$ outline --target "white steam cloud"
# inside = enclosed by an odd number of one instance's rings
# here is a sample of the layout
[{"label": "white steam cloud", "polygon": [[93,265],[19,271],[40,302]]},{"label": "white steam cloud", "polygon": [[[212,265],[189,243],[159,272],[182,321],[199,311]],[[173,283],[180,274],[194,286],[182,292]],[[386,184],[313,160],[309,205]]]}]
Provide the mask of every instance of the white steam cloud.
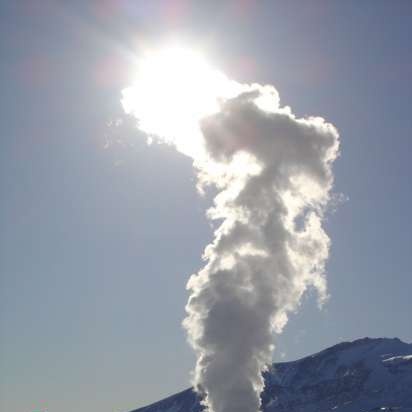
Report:
[{"label": "white steam cloud", "polygon": [[[187,285],[190,295],[186,308],[187,314],[184,324],[191,344],[198,356],[194,376],[195,389],[202,395],[204,404],[210,412],[257,412],[260,408],[260,394],[264,385],[262,373],[271,362],[273,349],[273,333],[281,331],[288,319],[288,313],[296,309],[305,291],[310,287],[315,287],[322,302],[327,296],[324,268],[331,242],[322,227],[322,219],[329,200],[333,182],[332,165],[338,154],[339,140],[336,128],[319,117],[297,118],[288,107],[280,107],[277,90],[271,86],[243,85],[230,81],[231,95],[220,96],[220,105],[216,111],[197,121],[197,128],[178,128],[177,130],[191,130],[192,135],[175,137],[173,127],[165,133],[163,124],[157,138],[175,145],[178,150],[193,158],[198,177],[199,187],[214,185],[218,190],[213,206],[207,213],[208,218],[221,222],[203,256],[207,264],[197,273],[191,276]],[[140,91],[137,86],[124,90],[123,105],[126,111],[137,116],[141,129],[145,122],[135,103]],[[152,122],[149,132],[156,137]]]}]

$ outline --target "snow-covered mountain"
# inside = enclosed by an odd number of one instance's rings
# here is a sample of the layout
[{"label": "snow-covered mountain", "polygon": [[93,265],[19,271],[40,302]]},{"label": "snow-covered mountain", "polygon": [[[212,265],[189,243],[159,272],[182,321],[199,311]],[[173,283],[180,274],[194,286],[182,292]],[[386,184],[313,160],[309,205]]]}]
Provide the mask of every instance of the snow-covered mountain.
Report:
[{"label": "snow-covered mountain", "polygon": [[[262,412],[366,412],[385,411],[412,412],[412,344],[407,344],[398,339],[377,338],[379,339],[364,338],[351,342],[343,342],[320,352],[296,361],[273,364],[271,371],[265,374],[265,389],[262,395]],[[184,391],[132,412],[200,412],[202,408],[196,395],[190,388]]]}]

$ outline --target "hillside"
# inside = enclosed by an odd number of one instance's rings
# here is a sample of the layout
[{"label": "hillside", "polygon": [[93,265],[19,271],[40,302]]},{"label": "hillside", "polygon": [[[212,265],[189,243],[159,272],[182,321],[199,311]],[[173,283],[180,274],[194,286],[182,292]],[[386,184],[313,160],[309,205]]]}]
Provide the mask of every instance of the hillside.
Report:
[{"label": "hillside", "polygon": [[[361,412],[384,411],[412,412],[412,344],[405,343],[398,339],[377,338],[379,339],[364,338],[351,342],[343,342],[315,354],[296,361],[273,364],[271,370],[265,374],[265,389],[262,395],[262,406],[263,412]],[[201,408],[198,397],[190,388],[153,404],[137,409],[132,412],[199,412]]]}]

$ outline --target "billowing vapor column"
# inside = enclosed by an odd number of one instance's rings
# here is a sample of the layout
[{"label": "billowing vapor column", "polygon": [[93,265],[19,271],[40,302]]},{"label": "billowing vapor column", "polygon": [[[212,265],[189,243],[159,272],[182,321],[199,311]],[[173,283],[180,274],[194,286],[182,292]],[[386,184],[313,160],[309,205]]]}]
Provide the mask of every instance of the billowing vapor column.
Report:
[{"label": "billowing vapor column", "polygon": [[[185,150],[185,139],[160,138],[174,144],[179,150],[193,158],[200,186],[214,185],[218,190],[213,206],[207,213],[208,218],[216,220],[221,224],[214,233],[214,240],[204,251],[205,266],[190,278],[187,285],[190,295],[186,308],[187,314],[184,324],[191,344],[197,355],[194,379],[195,388],[202,394],[205,406],[212,412],[257,412],[260,407],[260,394],[263,388],[262,373],[271,362],[273,347],[273,332],[280,332],[287,321],[289,312],[296,309],[306,289],[311,286],[317,290],[321,301],[326,298],[325,263],[328,256],[330,241],[322,227],[322,218],[328,203],[333,182],[332,164],[338,155],[339,143],[337,129],[319,117],[297,118],[288,107],[280,107],[277,91],[272,86],[237,85],[237,94],[221,100],[219,109],[199,120],[198,131],[186,139],[191,149]],[[133,109],[133,91],[125,90],[123,104],[126,111],[138,117],[140,126],[144,124],[139,112]],[[193,150],[194,142],[198,142],[199,150]]]},{"label": "billowing vapor column", "polygon": [[[280,331],[287,321],[287,313],[296,308],[307,286],[314,286],[323,300],[326,295],[324,267],[328,254],[330,240],[320,225],[333,180],[331,166],[338,153],[338,135],[334,127],[320,118],[298,119],[287,109],[278,109],[275,90],[265,95],[265,89],[255,89],[226,102],[219,113],[203,120],[202,129],[208,153],[213,161],[225,166],[226,176],[215,179],[208,174],[207,165],[200,168],[201,176],[211,180],[220,190],[208,215],[211,219],[222,219],[222,223],[216,231],[213,243],[207,246],[204,254],[207,264],[198,274],[192,276],[188,283],[190,295],[184,324],[198,357],[195,373],[195,384],[204,393],[206,404],[212,412],[256,412],[260,406],[260,394],[263,388],[262,372],[271,361],[273,346],[272,332]],[[273,104],[272,110],[265,110],[258,105],[259,101]]]}]

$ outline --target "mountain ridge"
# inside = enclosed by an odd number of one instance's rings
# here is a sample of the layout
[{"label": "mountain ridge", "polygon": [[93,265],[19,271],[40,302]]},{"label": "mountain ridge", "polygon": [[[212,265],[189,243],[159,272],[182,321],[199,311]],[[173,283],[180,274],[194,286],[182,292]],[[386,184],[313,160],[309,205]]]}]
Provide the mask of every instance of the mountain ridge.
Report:
[{"label": "mountain ridge", "polygon": [[[385,411],[412,412],[412,343],[406,343],[397,338],[372,338],[366,337],[349,342],[341,342],[311,355],[292,361],[273,363],[265,374],[265,388],[261,395],[263,412],[361,412]],[[202,408],[199,397],[192,389],[189,388],[149,405],[134,410],[131,412],[200,412]]]}]

